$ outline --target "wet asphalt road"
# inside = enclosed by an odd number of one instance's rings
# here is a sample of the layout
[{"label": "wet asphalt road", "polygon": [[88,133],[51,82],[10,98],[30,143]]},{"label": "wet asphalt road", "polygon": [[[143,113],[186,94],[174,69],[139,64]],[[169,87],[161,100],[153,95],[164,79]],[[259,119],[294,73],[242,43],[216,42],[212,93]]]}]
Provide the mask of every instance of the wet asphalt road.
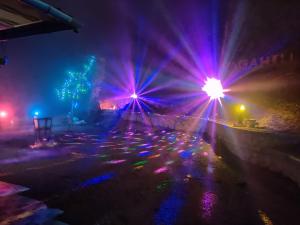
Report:
[{"label": "wet asphalt road", "polygon": [[300,225],[300,189],[293,183],[280,175],[261,169],[240,161],[223,151],[217,156],[211,146],[200,137],[194,135],[176,131],[161,130],[155,131],[147,130],[139,129],[115,129],[108,132],[98,131],[85,131],[58,135],[59,146],[50,149],[34,150],[27,148],[18,149],[14,154],[0,158],[1,169],[0,180],[31,188],[24,195],[45,202],[49,207],[58,208],[65,212],[58,219],[69,224],[92,225],[100,224],[104,225],[188,225],[193,224],[264,225]]}]

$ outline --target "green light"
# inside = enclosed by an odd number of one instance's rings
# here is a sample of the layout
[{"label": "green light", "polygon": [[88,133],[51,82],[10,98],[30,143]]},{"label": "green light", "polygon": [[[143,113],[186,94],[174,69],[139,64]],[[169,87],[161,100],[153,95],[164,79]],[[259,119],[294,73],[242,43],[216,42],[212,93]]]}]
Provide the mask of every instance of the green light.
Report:
[{"label": "green light", "polygon": [[88,93],[88,92],[91,88],[91,83],[89,80],[88,76],[95,65],[96,59],[93,55],[92,57],[89,57],[88,64],[87,64],[82,67],[84,68],[82,72],[67,71],[66,73],[67,77],[62,86],[60,89],[56,89],[56,93],[58,97],[61,101],[71,100],[71,112],[75,111],[73,110],[78,107],[78,102],[82,95],[84,95]]},{"label": "green light", "polygon": [[135,166],[141,166],[146,164],[147,162],[145,159],[144,161],[140,161],[133,164]]}]

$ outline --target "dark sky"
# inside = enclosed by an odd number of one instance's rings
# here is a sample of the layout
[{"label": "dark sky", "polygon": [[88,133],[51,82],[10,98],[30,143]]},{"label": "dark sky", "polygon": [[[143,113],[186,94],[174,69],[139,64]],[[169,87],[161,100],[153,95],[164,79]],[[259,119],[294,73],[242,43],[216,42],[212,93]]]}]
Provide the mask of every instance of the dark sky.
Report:
[{"label": "dark sky", "polygon": [[[184,1],[178,0],[61,0],[49,0],[48,2],[65,11],[76,18],[83,26],[78,34],[71,31],[67,31],[11,40],[6,44],[5,51],[9,58],[9,65],[0,68],[1,83],[0,88],[1,92],[0,101],[11,101],[24,107],[32,104],[50,105],[44,103],[55,102],[55,94],[54,90],[62,81],[66,70],[79,68],[89,54],[104,58],[108,61],[116,61],[123,56],[129,42],[132,48],[139,49],[138,40],[146,40],[152,48],[153,54],[160,54],[161,47],[156,44],[155,35],[162,33],[173,43],[179,43],[178,39],[170,27],[170,23],[166,21],[166,12],[175,25],[184,20],[184,25],[188,31],[193,32],[193,24],[187,23],[188,19],[193,18],[190,12],[191,8],[196,12],[195,7],[199,9],[199,19],[211,21],[210,13],[218,14],[218,35],[217,40],[221,45],[225,29],[234,18],[240,1],[234,0],[217,0],[205,1],[190,0]],[[245,2],[239,16],[235,20],[235,24],[241,19],[243,23],[242,30],[239,34],[239,41],[236,56],[254,56],[290,47],[291,48],[299,43],[300,19],[300,2],[296,0],[274,0],[270,1],[250,0]],[[212,37],[212,33],[208,30],[207,37]]]}]

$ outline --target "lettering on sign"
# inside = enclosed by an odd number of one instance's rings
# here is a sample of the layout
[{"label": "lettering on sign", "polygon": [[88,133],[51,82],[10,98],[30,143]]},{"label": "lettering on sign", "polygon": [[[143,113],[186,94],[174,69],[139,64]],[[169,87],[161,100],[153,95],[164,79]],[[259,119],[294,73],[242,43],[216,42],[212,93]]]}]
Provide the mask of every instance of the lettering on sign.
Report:
[{"label": "lettering on sign", "polygon": [[295,57],[294,53],[282,53],[280,54],[274,54],[269,56],[265,56],[257,58],[247,59],[242,59],[235,63],[232,63],[231,66],[232,69],[235,70],[252,69],[258,67],[272,65],[274,65],[282,63],[291,62],[295,60]]}]

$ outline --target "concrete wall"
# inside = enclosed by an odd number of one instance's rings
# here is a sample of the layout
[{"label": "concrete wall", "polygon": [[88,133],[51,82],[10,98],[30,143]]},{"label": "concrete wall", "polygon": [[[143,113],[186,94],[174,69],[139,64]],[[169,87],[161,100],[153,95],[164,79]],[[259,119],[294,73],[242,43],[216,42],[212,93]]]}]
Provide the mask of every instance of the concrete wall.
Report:
[{"label": "concrete wall", "polygon": [[188,117],[170,116],[155,114],[150,114],[146,117],[143,117],[139,112],[134,114],[123,114],[122,117],[125,120],[135,121],[143,123],[148,126],[158,127],[193,132],[193,124],[201,122],[201,124],[206,124],[204,131],[207,136],[211,139],[213,143],[220,143],[228,149],[232,153],[241,159],[282,174],[288,177],[294,181],[300,186],[300,152],[297,151],[300,145],[300,141],[298,136],[295,136],[265,131],[241,129],[210,121],[195,117]]}]

